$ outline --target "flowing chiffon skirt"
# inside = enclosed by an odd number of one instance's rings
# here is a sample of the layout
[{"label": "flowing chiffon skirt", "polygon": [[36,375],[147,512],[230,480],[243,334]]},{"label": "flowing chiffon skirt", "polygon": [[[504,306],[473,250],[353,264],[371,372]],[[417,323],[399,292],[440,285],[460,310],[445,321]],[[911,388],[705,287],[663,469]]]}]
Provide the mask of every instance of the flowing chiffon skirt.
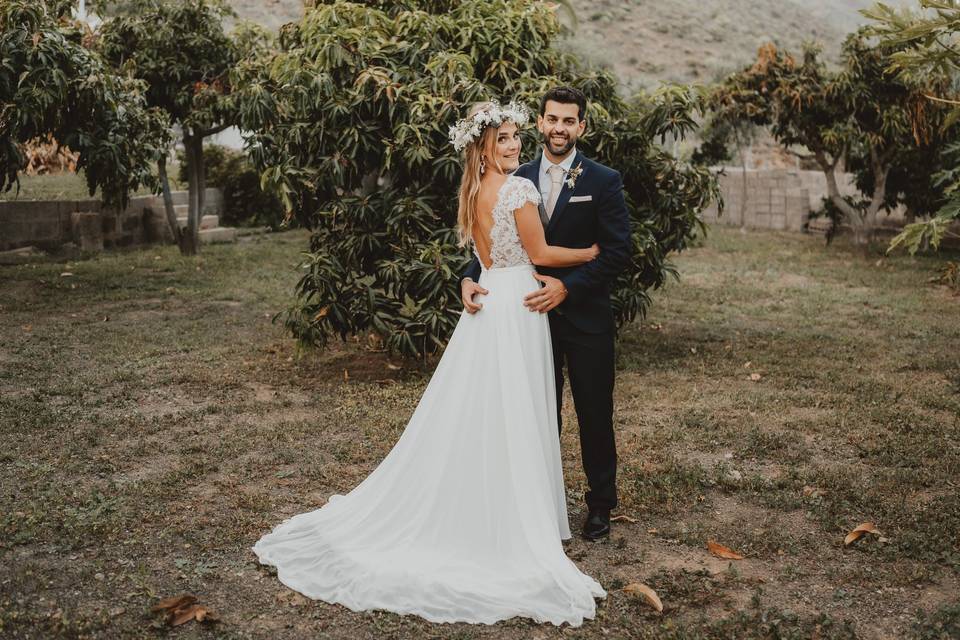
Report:
[{"label": "flowing chiffon skirt", "polygon": [[414,413],[396,445],[370,475],[346,495],[333,495],[322,508],[288,518],[252,547],[262,564],[275,566],[281,582],[308,597],[341,604],[355,611],[377,609],[420,616],[432,622],[494,623],[517,615],[551,623],[578,626],[595,615],[595,598],[607,595],[599,583],[584,573],[566,556],[560,540],[570,538],[558,437],[552,353],[547,315],[528,311],[522,304],[523,296],[539,288],[532,265],[483,270],[479,282],[491,293],[477,297],[484,307],[473,316],[464,312]]}]

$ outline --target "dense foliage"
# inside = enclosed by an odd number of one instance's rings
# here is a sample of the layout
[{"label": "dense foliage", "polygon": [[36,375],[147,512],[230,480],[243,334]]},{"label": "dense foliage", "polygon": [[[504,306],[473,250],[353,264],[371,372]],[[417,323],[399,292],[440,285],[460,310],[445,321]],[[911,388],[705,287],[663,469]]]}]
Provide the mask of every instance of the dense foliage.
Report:
[{"label": "dense foliage", "polygon": [[[183,253],[195,253],[199,247],[198,233],[206,178],[202,152],[203,139],[234,124],[236,116],[229,73],[244,56],[260,50],[267,43],[266,33],[247,25],[233,34],[224,33],[223,18],[234,13],[222,0],[129,0],[136,9],[105,20],[99,30],[99,48],[109,62],[123,72],[145,83],[147,103],[166,113],[172,122],[179,126],[190,170],[188,180],[190,197],[187,232],[181,235],[168,197],[167,216]],[[169,195],[164,156],[158,167],[165,195]]]},{"label": "dense foliage", "polygon": [[167,122],[161,113],[147,108],[145,83],[115,74],[96,53],[86,46],[92,36],[85,26],[69,19],[72,2],[64,0],[6,0],[0,4],[0,61],[0,190],[8,190],[17,184],[17,173],[27,165],[23,145],[33,139],[51,137],[80,155],[75,168],[83,171],[91,196],[99,188],[106,204],[124,206],[128,193],[142,185],[153,185],[152,164],[166,146]]},{"label": "dense foliage", "polygon": [[[831,201],[853,228],[858,243],[869,243],[880,210],[903,202],[916,208],[929,208],[936,199],[929,174],[919,175],[930,163],[916,163],[917,158],[937,155],[949,141],[950,131],[944,127],[948,113],[944,106],[927,101],[923,93],[940,89],[946,81],[940,77],[921,87],[904,81],[888,71],[893,56],[905,46],[876,41],[863,29],[849,35],[843,46],[843,66],[837,73],[827,69],[815,47],[806,49],[801,61],[771,45],[763,47],[755,64],[729,76],[714,92],[711,100],[718,117],[766,126],[783,146],[805,148],[825,174]],[[835,175],[841,162],[857,174],[857,184],[864,199],[852,203],[841,196]],[[920,181],[910,185],[913,193],[903,191],[910,181]]]},{"label": "dense foliage", "polygon": [[[560,28],[554,6],[531,0],[416,1],[351,3],[337,0],[310,7],[299,23],[287,25],[280,33],[279,50],[266,62],[239,65],[233,84],[244,89],[239,97],[242,130],[251,131],[250,155],[286,206],[313,233],[295,303],[286,314],[286,325],[302,343],[323,345],[331,335],[374,334],[390,349],[410,356],[430,353],[444,345],[461,311],[457,276],[467,257],[453,234],[461,161],[447,141],[447,130],[472,102],[491,98],[518,99],[535,109],[543,92],[557,83],[572,83],[589,96],[588,132],[581,146],[589,155],[622,171],[633,223],[634,261],[617,285],[614,301],[620,323],[643,313],[649,302],[646,290],[661,285],[670,270],[666,255],[684,248],[701,227],[697,215],[718,194],[715,178],[705,169],[682,164],[655,144],[657,136],[682,136],[692,130],[703,100],[689,88],[672,87],[628,101],[619,97],[615,80],[607,73],[589,69],[551,45]],[[525,160],[537,151],[535,131],[525,134]]]},{"label": "dense foliage", "polygon": [[[864,13],[875,21],[870,31],[890,45],[900,49],[891,56],[889,68],[904,82],[921,87],[940,84],[940,92],[924,92],[926,99],[950,109],[942,128],[949,131],[948,138],[958,139],[957,128],[960,121],[960,4],[955,0],[920,0],[921,13],[900,12],[881,4]],[[949,145],[931,160],[937,164],[933,176],[933,186],[941,195],[940,207],[930,219],[908,225],[891,243],[891,249],[904,245],[912,254],[924,246],[938,247],[943,237],[949,234],[949,224],[960,219],[960,143]],[[946,77],[947,83],[936,82]]]}]

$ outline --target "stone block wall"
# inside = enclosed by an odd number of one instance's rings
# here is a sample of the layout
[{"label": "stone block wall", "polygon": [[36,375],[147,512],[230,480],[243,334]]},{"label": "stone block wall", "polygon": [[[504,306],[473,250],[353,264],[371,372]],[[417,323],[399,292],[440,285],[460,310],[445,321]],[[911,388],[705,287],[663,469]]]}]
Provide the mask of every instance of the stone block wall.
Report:
[{"label": "stone block wall", "polygon": [[[70,242],[82,250],[91,251],[157,242],[172,242],[172,236],[165,216],[162,196],[133,196],[124,210],[106,209],[99,200],[45,201],[0,201],[0,252],[27,246],[33,246],[46,251],[55,251]],[[223,197],[219,189],[210,188],[205,191],[205,210],[222,210]],[[187,192],[173,192],[174,205],[187,205]]]},{"label": "stone block wall", "polygon": [[[791,169],[744,170],[738,167],[724,167],[719,181],[725,204],[723,215],[718,217],[716,206],[712,206],[703,212],[704,220],[713,224],[738,227],[796,231],[802,231],[810,211],[820,208],[822,198],[827,194],[826,180],[822,172]],[[838,176],[841,192],[846,194],[855,192],[850,175],[842,174]]]}]

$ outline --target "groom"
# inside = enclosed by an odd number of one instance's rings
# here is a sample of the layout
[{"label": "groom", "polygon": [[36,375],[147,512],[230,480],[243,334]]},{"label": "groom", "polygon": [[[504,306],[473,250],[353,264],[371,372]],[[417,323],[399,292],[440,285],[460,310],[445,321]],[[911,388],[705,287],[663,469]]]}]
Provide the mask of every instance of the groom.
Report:
[{"label": "groom", "polygon": [[[575,146],[585,129],[586,97],[573,87],[555,87],[546,93],[541,101],[537,125],[544,146],[540,157],[519,167],[514,175],[526,178],[538,186],[542,197],[540,213],[548,245],[582,249],[596,243],[601,251],[596,259],[580,266],[563,268],[538,268],[537,279],[544,283],[540,290],[527,296],[523,302],[532,312],[549,313],[556,378],[558,429],[560,421],[564,377],[562,364],[566,361],[580,432],[582,459],[590,490],[584,495],[589,512],[583,527],[583,537],[595,541],[610,535],[610,511],[617,506],[616,481],[617,455],[612,421],[614,377],[614,320],[610,302],[610,286],[631,259],[630,225],[620,173],[585,157]],[[481,308],[473,300],[473,295],[488,293],[476,283],[482,270],[476,257],[464,272],[461,287],[463,305],[470,314]]]}]

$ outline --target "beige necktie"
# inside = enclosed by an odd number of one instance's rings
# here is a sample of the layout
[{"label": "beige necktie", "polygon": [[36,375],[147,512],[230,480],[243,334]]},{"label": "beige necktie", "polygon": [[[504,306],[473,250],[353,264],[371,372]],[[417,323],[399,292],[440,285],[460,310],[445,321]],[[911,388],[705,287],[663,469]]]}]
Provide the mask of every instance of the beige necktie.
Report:
[{"label": "beige necktie", "polygon": [[545,208],[548,220],[551,218],[562,188],[564,172],[563,168],[558,165],[552,164],[548,167],[547,172],[551,180],[551,190]]}]

